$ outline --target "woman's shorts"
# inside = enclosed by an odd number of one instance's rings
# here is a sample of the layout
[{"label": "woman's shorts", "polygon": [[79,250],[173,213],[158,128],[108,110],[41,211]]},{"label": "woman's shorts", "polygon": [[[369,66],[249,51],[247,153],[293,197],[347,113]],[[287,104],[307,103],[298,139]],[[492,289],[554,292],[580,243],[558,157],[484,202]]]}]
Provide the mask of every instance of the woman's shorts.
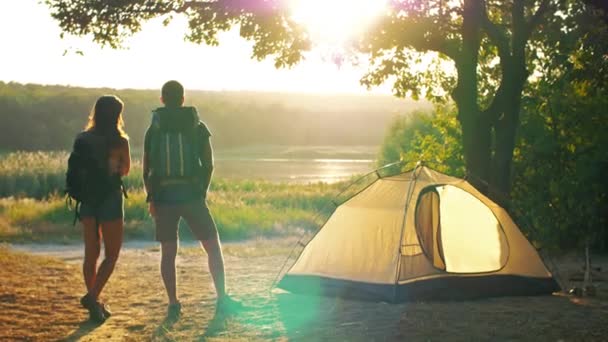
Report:
[{"label": "woman's shorts", "polygon": [[98,206],[94,207],[83,203],[80,208],[80,218],[91,217],[96,217],[99,222],[103,222],[116,220],[124,218],[124,209],[123,194],[119,189],[117,192],[110,195]]}]

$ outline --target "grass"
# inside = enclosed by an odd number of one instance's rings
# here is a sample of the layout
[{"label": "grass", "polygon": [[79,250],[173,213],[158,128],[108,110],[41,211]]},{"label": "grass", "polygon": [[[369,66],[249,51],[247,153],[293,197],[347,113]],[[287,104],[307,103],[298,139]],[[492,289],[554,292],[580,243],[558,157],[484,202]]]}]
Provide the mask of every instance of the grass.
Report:
[{"label": "grass", "polygon": [[[65,188],[65,177],[67,161],[69,154],[65,152],[8,152],[10,153],[0,153],[0,198],[7,197],[45,199],[61,196]],[[284,184],[255,180],[242,180],[238,181],[214,178],[212,186],[212,190],[219,192],[247,193],[249,195],[242,199],[248,204],[251,200],[256,201],[261,195],[275,197],[268,200],[274,203],[288,201],[287,204],[277,203],[282,206],[291,203],[298,202],[297,205],[318,208],[319,204],[315,203],[316,199],[309,196],[311,192],[334,190],[335,186],[324,184],[316,184],[311,187],[306,185]],[[142,176],[142,165],[140,159],[133,156],[130,173],[122,180],[127,188],[137,190],[143,187]],[[306,198],[299,196],[299,192],[305,192]]]},{"label": "grass", "polygon": [[[214,178],[208,198],[208,203],[222,238],[226,240],[240,240],[255,237],[272,237],[289,235],[320,226],[333,210],[332,200],[345,187],[346,183],[291,184],[257,180],[234,180]],[[65,168],[68,152],[11,152],[3,154],[0,160],[0,241],[41,242],[69,242],[80,238],[80,229],[72,225],[74,213],[68,210],[63,193],[65,181]],[[141,179],[141,163],[135,158],[129,176],[123,179],[130,195],[125,204],[125,239],[152,239],[154,234],[153,221],[149,216]],[[184,239],[192,238],[188,229],[180,229],[180,236]]]},{"label": "grass", "polygon": [[[333,184],[279,184],[266,181],[214,179],[207,199],[222,239],[238,240],[256,237],[283,236],[314,228],[320,225],[333,207],[330,202],[345,184],[341,183]],[[64,184],[65,164],[68,154],[63,152],[13,152],[4,154],[0,162],[0,241],[25,242],[69,242],[80,238],[80,229],[73,226],[74,213],[68,210],[62,191]],[[125,203],[125,239],[152,239],[154,234],[153,222],[149,215],[140,177],[142,164],[135,160],[129,176],[124,179],[130,196]],[[182,239],[192,239],[188,229],[179,229]]]},{"label": "grass", "polygon": [[[43,199],[55,196],[62,194],[65,188],[65,175],[68,156],[68,152],[9,152],[1,155],[0,164],[0,197],[19,197]],[[132,163],[132,169],[129,175],[124,180],[126,187],[137,189],[142,187],[141,173],[141,162],[135,158]]]},{"label": "grass", "polygon": [[[322,222],[318,215],[323,205],[331,200],[331,193],[337,185],[329,187],[325,184],[311,185],[288,185],[258,184],[254,187],[242,186],[238,183],[209,193],[208,203],[213,215],[221,237],[230,240],[238,240],[262,236],[276,236],[291,235],[299,231],[315,229]],[[72,225],[74,213],[68,209],[63,197],[54,196],[46,199],[19,198],[11,197],[0,199],[0,241],[39,241],[68,242],[80,237],[80,229]],[[153,221],[149,216],[144,192],[140,190],[131,192],[125,203],[125,239],[152,239],[154,234]],[[181,238],[191,239],[188,229],[180,229]]]}]

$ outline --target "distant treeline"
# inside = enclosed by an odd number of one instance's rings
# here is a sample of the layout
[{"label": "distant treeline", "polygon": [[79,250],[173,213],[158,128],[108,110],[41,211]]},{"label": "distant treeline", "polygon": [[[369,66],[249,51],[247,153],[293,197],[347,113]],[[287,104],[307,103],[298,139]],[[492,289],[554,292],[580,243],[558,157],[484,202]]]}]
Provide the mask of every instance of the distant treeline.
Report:
[{"label": "distant treeline", "polygon": [[[348,95],[325,95],[247,92],[186,91],[186,104],[197,106],[202,119],[207,123],[214,135],[213,142],[216,147],[225,148],[256,144],[299,145],[380,145],[391,118],[427,105],[420,103],[396,99],[390,96],[368,95],[364,96]],[[61,86],[49,86],[0,82],[0,150],[61,150],[70,148],[74,135],[82,129],[94,102],[102,94],[117,94],[125,103],[124,117],[127,131],[135,148],[141,146],[151,110],[159,106],[159,90],[118,90],[106,88],[97,89]]]}]

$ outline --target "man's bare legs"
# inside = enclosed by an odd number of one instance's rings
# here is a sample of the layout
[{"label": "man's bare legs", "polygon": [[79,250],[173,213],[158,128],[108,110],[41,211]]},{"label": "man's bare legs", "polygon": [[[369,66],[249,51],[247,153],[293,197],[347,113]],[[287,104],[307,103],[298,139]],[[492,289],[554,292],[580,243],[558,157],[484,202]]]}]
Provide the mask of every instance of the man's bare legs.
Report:
[{"label": "man's bare legs", "polygon": [[208,263],[209,271],[213,281],[217,296],[219,311],[223,313],[236,312],[242,305],[238,302],[230,298],[226,291],[224,259],[218,234],[213,220],[206,207],[200,208],[200,204],[187,204],[180,207],[168,206],[154,206],[155,219],[157,227],[157,237],[161,242],[161,274],[169,301],[168,318],[177,318],[180,314],[181,306],[177,295],[176,272],[176,258],[178,246],[176,230],[180,217],[184,218],[208,255]]},{"label": "man's bare legs", "polygon": [[179,303],[177,298],[176,285],[176,270],[175,261],[177,253],[178,245],[178,241],[165,241],[161,243],[161,273],[162,279],[166,289],[169,300],[170,305]]},{"label": "man's bare legs", "polygon": [[201,244],[208,256],[208,264],[209,270],[212,276],[218,299],[226,296],[225,283],[224,261],[219,238],[216,233],[214,238],[209,239],[201,241]]},{"label": "man's bare legs", "polygon": [[221,317],[225,315],[233,314],[244,309],[243,305],[238,301],[231,298],[226,292],[225,277],[224,260],[219,237],[216,233],[212,238],[200,241],[208,256],[208,262],[209,270],[213,279],[217,296],[216,313],[216,317]]},{"label": "man's bare legs", "polygon": [[[169,300],[169,304],[175,304],[179,302],[177,296],[176,273],[176,266],[175,262],[177,253],[178,245],[178,241],[166,241],[161,243],[161,275],[167,294]],[[219,238],[215,238],[201,241],[202,246],[208,255],[208,265],[214,284],[218,298],[222,297],[226,295],[225,286],[224,263]]]}]

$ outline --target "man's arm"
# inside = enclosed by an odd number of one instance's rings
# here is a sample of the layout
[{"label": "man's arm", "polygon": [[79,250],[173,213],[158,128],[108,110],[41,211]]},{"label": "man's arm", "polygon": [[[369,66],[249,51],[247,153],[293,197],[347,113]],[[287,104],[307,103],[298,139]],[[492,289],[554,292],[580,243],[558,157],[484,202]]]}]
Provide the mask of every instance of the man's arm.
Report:
[{"label": "man's arm", "polygon": [[213,151],[209,135],[208,137],[203,137],[201,147],[201,153],[200,157],[202,166],[202,183],[201,185],[204,197],[206,198],[207,192],[209,188],[213,171],[214,165],[213,155]]}]

